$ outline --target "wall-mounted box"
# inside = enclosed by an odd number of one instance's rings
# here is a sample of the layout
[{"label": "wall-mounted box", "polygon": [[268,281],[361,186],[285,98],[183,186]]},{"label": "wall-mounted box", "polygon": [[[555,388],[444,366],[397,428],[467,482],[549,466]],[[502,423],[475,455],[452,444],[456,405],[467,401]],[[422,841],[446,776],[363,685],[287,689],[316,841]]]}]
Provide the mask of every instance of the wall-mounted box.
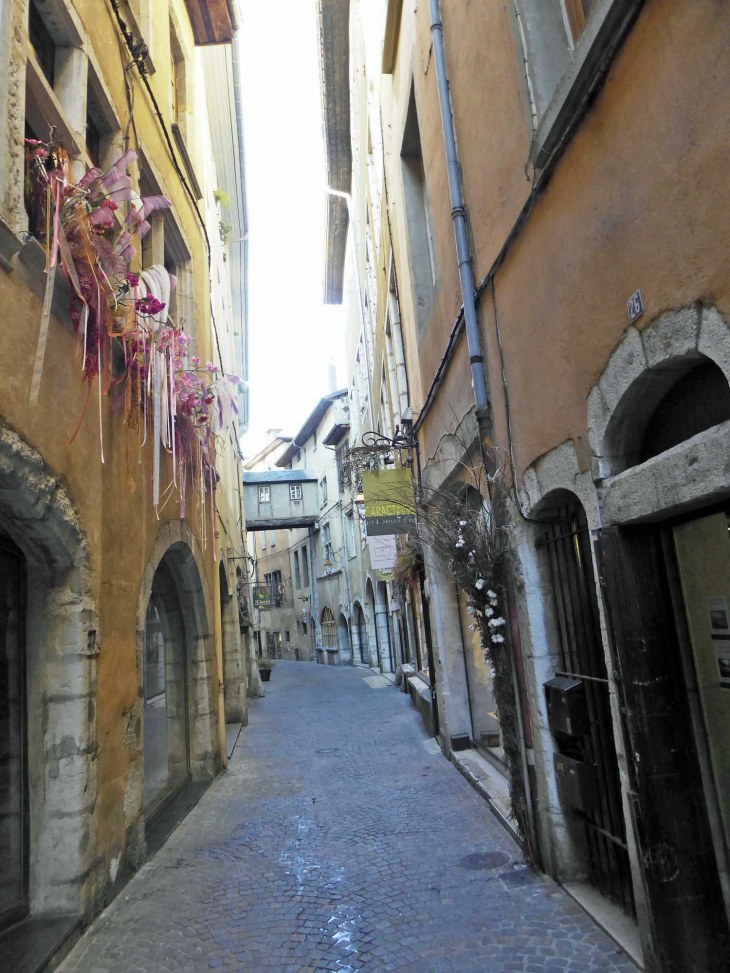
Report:
[{"label": "wall-mounted box", "polygon": [[581,737],[589,732],[589,724],[584,684],[582,680],[570,677],[558,676],[547,681],[544,685],[547,703],[549,725],[552,733],[560,733],[573,737]]},{"label": "wall-mounted box", "polygon": [[593,810],[598,804],[598,795],[594,769],[590,764],[556,752],[554,756],[554,765],[558,790],[562,801],[565,806],[575,810],[586,812]]}]

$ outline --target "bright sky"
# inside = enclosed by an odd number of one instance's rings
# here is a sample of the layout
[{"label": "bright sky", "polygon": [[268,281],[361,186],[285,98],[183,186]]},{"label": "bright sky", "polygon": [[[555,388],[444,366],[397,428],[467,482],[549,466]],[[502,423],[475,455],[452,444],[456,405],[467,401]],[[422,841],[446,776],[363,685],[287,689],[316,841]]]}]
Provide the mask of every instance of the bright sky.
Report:
[{"label": "bright sky", "polygon": [[242,73],[249,224],[249,334],[250,430],[241,442],[244,455],[251,456],[267,443],[266,428],[278,428],[293,436],[322,396],[329,392],[328,364],[336,364],[338,386],[345,385],[344,317],[341,307],[323,305],[325,195],[326,175],[322,129],[317,14],[315,0],[243,0]]}]

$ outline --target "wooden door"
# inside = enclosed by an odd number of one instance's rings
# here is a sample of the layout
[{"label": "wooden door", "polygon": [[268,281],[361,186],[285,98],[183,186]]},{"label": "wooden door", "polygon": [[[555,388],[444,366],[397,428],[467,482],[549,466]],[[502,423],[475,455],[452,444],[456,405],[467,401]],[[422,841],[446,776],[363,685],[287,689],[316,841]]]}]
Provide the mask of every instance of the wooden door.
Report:
[{"label": "wooden door", "polygon": [[730,936],[712,841],[688,699],[660,528],[652,526],[627,527],[598,530],[597,544],[605,603],[622,698],[632,791],[631,796],[637,829],[643,878],[658,969],[665,973],[722,973],[730,969]]}]

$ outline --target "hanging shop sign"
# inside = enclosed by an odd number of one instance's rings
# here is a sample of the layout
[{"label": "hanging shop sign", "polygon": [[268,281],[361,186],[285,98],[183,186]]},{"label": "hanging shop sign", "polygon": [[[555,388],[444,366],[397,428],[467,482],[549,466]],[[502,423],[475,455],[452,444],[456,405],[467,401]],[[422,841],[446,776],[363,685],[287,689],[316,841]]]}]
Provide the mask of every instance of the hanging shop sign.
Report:
[{"label": "hanging shop sign", "polygon": [[364,472],[362,477],[368,538],[401,533],[416,533],[416,527],[412,478],[410,468],[381,470],[376,472]]},{"label": "hanging shop sign", "polygon": [[252,586],[253,590],[253,603],[256,608],[268,608],[273,607],[278,597],[276,590],[276,586],[269,584],[256,584]]},{"label": "hanging shop sign", "polygon": [[371,537],[368,543],[370,555],[370,562],[372,567],[377,570],[392,572],[395,566],[397,555],[396,537],[393,534]]}]

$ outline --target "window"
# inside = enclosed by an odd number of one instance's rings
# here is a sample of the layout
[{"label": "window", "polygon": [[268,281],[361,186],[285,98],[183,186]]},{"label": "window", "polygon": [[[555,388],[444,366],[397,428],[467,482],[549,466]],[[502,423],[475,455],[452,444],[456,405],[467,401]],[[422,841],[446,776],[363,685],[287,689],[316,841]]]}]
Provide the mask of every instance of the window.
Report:
[{"label": "window", "polygon": [[563,4],[566,27],[571,45],[575,44],[585,28],[588,19],[596,7],[598,0],[563,0]]},{"label": "window", "polygon": [[[29,10],[29,39],[39,64],[50,86],[53,87],[55,76],[55,68],[56,46],[52,37],[47,28],[35,2],[31,2]],[[43,138],[47,138],[47,133],[43,133]]]},{"label": "window", "polygon": [[273,548],[276,544],[276,532],[277,531],[273,530],[270,533],[270,543]]},{"label": "window", "polygon": [[332,553],[331,538],[330,525],[328,521],[327,523],[323,524],[321,530],[321,539],[323,560],[327,558]]},{"label": "window", "polygon": [[402,170],[413,286],[417,307],[417,320],[419,335],[430,321],[433,293],[437,277],[427,200],[425,173],[414,87],[412,87],[401,149]]},{"label": "window", "polygon": [[265,530],[261,532],[261,548],[262,550],[266,550],[267,545],[266,532]]},{"label": "window", "polygon": [[346,518],[346,535],[347,541],[348,557],[354,557],[356,554],[355,527],[355,518],[356,514],[353,512],[349,512]]},{"label": "window", "polygon": [[320,492],[320,502],[321,506],[325,506],[328,501],[328,493],[327,480],[326,476],[321,479],[319,484]]},{"label": "window", "polygon": [[259,503],[270,502],[270,487],[266,486],[260,486],[258,490]]},{"label": "window", "polygon": [[305,544],[301,549],[301,562],[303,586],[308,588],[310,583],[309,578],[309,568],[307,548]]},{"label": "window", "polygon": [[333,614],[329,608],[325,607],[322,613],[321,621],[322,635],[322,645],[326,648],[338,648],[337,631],[337,626]]},{"label": "window", "polygon": [[306,635],[308,630],[307,627],[307,622],[303,620],[302,623],[303,634]]},{"label": "window", "polygon": [[294,566],[294,571],[295,585],[296,589],[300,589],[301,587],[300,562],[299,564],[299,552],[295,551],[293,556]]},{"label": "window", "polygon": [[296,501],[302,499],[302,488],[300,484],[291,484],[289,488],[290,500]]},{"label": "window", "polygon": [[285,641],[286,643],[290,643],[291,639],[290,638],[290,633],[289,631],[285,631]]},{"label": "window", "polygon": [[297,634],[301,634],[301,622],[298,620],[296,620],[296,630]]},{"label": "window", "polygon": [[269,658],[274,658],[274,633],[270,632],[266,632],[266,651]]},{"label": "window", "polygon": [[282,643],[281,632],[275,631],[272,636],[273,652],[273,657],[277,659],[281,658],[281,653]]}]

